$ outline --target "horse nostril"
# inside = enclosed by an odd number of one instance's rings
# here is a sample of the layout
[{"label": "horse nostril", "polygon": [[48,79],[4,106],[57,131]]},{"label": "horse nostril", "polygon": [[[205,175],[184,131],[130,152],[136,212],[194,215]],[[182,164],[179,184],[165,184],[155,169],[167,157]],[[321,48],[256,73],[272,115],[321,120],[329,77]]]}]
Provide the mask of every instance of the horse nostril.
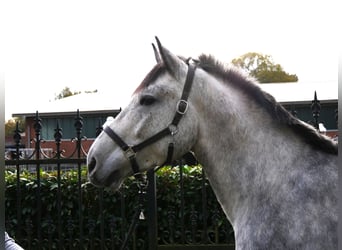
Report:
[{"label": "horse nostril", "polygon": [[94,170],[96,165],[96,161],[95,158],[91,158],[90,162],[88,164],[88,168],[90,174],[93,170]]}]

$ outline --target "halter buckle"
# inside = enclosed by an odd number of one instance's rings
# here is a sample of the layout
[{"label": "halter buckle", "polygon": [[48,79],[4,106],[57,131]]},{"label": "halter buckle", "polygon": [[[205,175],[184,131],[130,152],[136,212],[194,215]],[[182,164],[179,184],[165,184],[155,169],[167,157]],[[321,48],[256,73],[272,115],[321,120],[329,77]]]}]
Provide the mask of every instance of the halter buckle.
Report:
[{"label": "halter buckle", "polygon": [[185,100],[181,100],[183,99],[179,100],[177,104],[177,108],[176,112],[180,114],[180,115],[184,115],[187,111],[188,110],[188,106],[189,106],[187,101]]},{"label": "halter buckle", "polygon": [[131,159],[136,157],[136,152],[131,148],[133,147],[128,147],[127,150],[124,151],[124,154],[127,159]]}]

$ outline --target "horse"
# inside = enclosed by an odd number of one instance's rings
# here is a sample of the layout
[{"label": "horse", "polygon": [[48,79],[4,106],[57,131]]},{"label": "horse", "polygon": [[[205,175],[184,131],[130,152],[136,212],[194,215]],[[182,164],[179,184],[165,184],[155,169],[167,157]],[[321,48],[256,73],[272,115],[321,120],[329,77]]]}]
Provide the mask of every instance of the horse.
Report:
[{"label": "horse", "polygon": [[259,87],[257,81],[234,67],[221,62],[210,55],[201,54],[197,59],[188,59],[174,54],[161,44],[156,36],[157,48],[152,44],[157,62],[134,92],[130,102],[111,123],[107,125],[91,146],[87,158],[89,181],[96,186],[118,189],[126,177],[134,175],[139,179],[142,172],[178,159],[188,152],[192,152],[202,166],[218,200],[224,212],[234,229],[236,249],[337,249],[338,166],[337,161],[338,148],[336,143],[320,133],[310,125],[298,119],[288,112],[274,98]]}]

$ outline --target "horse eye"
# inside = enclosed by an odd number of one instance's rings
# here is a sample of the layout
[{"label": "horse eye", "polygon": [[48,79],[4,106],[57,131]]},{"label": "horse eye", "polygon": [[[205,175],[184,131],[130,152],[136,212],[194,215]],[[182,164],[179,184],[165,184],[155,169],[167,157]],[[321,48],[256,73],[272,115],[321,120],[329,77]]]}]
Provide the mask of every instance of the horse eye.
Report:
[{"label": "horse eye", "polygon": [[147,95],[143,96],[140,100],[140,105],[144,105],[147,106],[153,104],[156,100],[153,96],[149,95]]}]

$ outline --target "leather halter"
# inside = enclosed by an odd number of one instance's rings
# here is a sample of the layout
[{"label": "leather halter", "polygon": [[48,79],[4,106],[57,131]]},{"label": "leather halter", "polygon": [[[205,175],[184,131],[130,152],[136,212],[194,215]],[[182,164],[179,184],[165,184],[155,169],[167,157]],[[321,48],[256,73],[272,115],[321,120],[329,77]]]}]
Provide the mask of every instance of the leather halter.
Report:
[{"label": "leather halter", "polygon": [[[123,150],[125,156],[130,162],[135,178],[142,179],[142,176],[140,172],[140,168],[137,162],[136,157],[136,153],[144,148],[149,145],[159,140],[168,135],[174,136],[178,131],[178,125],[182,117],[184,116],[188,109],[188,99],[192,85],[194,75],[196,68],[196,64],[188,63],[188,70],[181,98],[178,102],[176,108],[176,112],[174,117],[171,123],[165,128],[159,132],[140,143],[136,145],[132,146],[127,145],[120,136],[115,133],[109,126],[106,126],[103,131]],[[172,160],[174,148],[174,144],[172,141],[168,146],[168,152],[166,162],[162,165],[171,164]]]}]

